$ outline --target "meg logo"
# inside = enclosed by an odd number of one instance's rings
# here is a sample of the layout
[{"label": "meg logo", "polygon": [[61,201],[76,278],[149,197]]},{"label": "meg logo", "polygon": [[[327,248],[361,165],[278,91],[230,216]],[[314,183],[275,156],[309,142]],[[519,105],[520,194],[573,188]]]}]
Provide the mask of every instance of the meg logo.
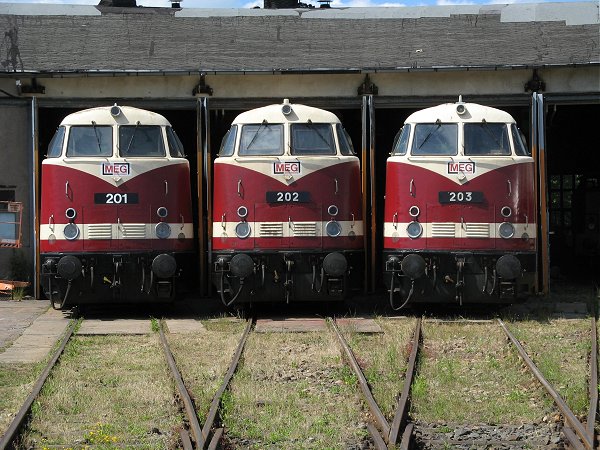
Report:
[{"label": "meg logo", "polygon": [[475,162],[448,162],[448,173],[451,174],[465,173],[466,174],[475,174]]},{"label": "meg logo", "polygon": [[273,174],[301,174],[301,167],[300,162],[274,162],[273,165]]},{"label": "meg logo", "polygon": [[102,164],[102,175],[120,175],[118,176],[130,175],[130,163],[112,163],[106,162]]}]

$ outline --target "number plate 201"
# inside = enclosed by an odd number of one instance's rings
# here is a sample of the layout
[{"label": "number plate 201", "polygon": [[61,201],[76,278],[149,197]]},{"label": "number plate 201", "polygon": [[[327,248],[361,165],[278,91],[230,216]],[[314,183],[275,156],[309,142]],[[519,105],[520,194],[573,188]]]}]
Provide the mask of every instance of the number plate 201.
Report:
[{"label": "number plate 201", "polygon": [[309,192],[301,191],[266,191],[266,201],[269,203],[305,203],[310,201],[310,196]]},{"label": "number plate 201", "polygon": [[125,194],[117,193],[94,193],[94,204],[138,204],[138,193],[123,193]]},{"label": "number plate 201", "polygon": [[439,191],[439,203],[482,203],[484,200],[483,192],[475,191]]}]

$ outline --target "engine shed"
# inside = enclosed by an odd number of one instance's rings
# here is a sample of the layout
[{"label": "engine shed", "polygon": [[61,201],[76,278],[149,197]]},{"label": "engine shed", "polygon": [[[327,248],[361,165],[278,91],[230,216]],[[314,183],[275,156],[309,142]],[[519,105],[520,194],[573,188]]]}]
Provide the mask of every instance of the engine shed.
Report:
[{"label": "engine shed", "polygon": [[376,292],[382,288],[380,263],[385,166],[394,138],[405,118],[418,109],[459,99],[500,108],[512,114],[526,137],[536,161],[539,198],[538,292],[547,294],[554,278],[597,280],[600,255],[600,157],[596,149],[595,125],[600,114],[600,19],[598,2],[507,4],[456,6],[364,8],[306,8],[300,3],[273,10],[273,1],[258,9],[192,9],[105,5],[94,6],[0,3],[0,26],[3,31],[0,62],[0,201],[24,203],[21,249],[0,251],[0,279],[15,279],[14,259],[25,258],[29,268],[27,276],[39,298],[39,214],[40,166],[53,133],[64,116],[79,109],[116,103],[153,110],[167,117],[181,137],[191,164],[198,247],[199,295],[209,294],[207,261],[213,161],[223,137],[235,116],[246,109],[289,100],[334,111],[349,132],[360,160],[366,217],[364,292]]}]

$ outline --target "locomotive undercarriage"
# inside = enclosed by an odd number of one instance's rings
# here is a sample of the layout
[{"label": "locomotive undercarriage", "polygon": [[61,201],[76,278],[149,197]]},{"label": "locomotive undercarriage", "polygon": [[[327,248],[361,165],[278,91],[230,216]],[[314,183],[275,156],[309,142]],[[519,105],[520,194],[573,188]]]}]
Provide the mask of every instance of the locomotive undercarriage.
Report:
[{"label": "locomotive undercarriage", "polygon": [[536,261],[534,253],[508,253],[504,254],[484,252],[462,252],[444,253],[413,251],[400,252],[387,250],[384,254],[384,278],[392,308],[398,310],[412,302],[425,303],[453,303],[461,305],[465,303],[510,303],[525,299],[534,292],[535,272]]},{"label": "locomotive undercarriage", "polygon": [[213,283],[223,303],[228,306],[238,303],[316,301],[343,300],[360,288],[360,280],[357,279],[362,258],[361,252],[320,252],[312,253],[287,251],[289,252],[259,253],[220,253],[213,256]]},{"label": "locomotive undercarriage", "polygon": [[179,254],[147,252],[141,253],[99,254],[50,254],[42,255],[41,275],[44,292],[54,308],[59,309],[69,305],[129,301],[134,302],[163,301],[173,301],[178,290],[178,281],[182,274],[182,269],[191,258],[189,254]]}]

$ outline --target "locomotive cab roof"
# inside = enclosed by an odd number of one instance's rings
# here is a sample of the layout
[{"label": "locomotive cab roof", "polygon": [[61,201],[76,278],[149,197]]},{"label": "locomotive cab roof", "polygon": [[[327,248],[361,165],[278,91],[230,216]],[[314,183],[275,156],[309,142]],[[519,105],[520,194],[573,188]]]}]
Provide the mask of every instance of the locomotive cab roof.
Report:
[{"label": "locomotive cab roof", "polygon": [[495,108],[474,103],[464,103],[460,101],[456,103],[448,103],[420,110],[410,115],[405,121],[405,123],[433,123],[438,120],[443,123],[480,122],[484,120],[487,122],[506,123],[515,123],[514,118],[506,112]]},{"label": "locomotive cab roof", "polygon": [[235,118],[232,124],[255,124],[264,122],[269,123],[306,123],[310,122],[319,123],[340,123],[339,118],[334,114],[328,111],[321,109],[300,104],[291,104],[288,99],[284,99],[283,103],[270,105],[251,110],[240,114]]},{"label": "locomotive cab roof", "polygon": [[113,125],[117,124],[122,125],[135,124],[139,122],[144,125],[170,126],[171,125],[167,119],[159,114],[146,110],[128,106],[120,106],[116,105],[111,106],[97,107],[84,110],[73,113],[67,116],[62,120],[61,125],[71,126],[74,125],[91,125],[93,121],[97,125]]}]

